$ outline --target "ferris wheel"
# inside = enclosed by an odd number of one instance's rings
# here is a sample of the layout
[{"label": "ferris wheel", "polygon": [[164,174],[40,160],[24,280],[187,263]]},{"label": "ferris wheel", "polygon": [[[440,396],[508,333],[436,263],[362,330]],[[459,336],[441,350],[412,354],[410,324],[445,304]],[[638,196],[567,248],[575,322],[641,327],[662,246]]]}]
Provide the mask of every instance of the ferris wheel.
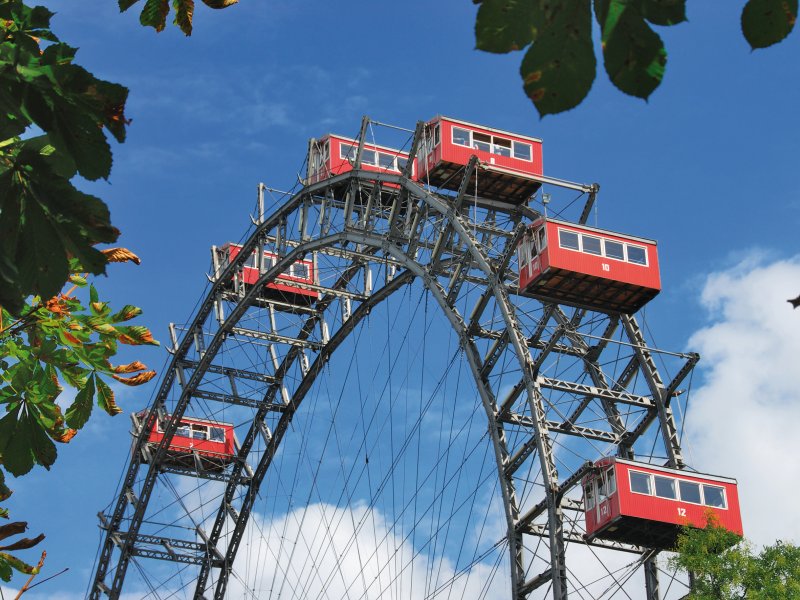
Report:
[{"label": "ferris wheel", "polygon": [[[167,598],[554,598],[667,597],[687,589],[657,556],[672,543],[680,525],[709,509],[738,517],[735,481],[686,471],[680,439],[688,394],[681,394],[699,355],[660,351],[648,343],[635,313],[659,291],[656,243],[586,225],[599,188],[545,177],[541,169],[541,140],[440,117],[416,126],[404,150],[381,145],[369,136],[380,124],[365,118],[356,138],[329,135],[309,143],[306,176],[294,193],[278,194],[261,184],[253,225],[239,244],[219,239],[213,248],[208,290],[191,322],[171,327],[172,358],[149,409],[132,416],[136,442],[115,500],[100,516],[104,536],[88,596]],[[629,480],[634,497],[679,513],[643,528],[640,514],[624,511],[624,493]],[[546,184],[552,216],[532,209],[528,200]]]}]

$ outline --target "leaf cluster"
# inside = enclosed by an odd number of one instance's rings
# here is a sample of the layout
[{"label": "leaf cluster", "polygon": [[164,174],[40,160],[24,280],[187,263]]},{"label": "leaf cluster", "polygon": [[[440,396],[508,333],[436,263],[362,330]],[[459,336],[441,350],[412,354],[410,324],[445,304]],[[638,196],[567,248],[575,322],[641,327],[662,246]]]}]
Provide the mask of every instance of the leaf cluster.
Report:
[{"label": "leaf cluster", "polygon": [[[6,543],[6,538],[24,533],[27,528],[27,522],[13,522],[0,526],[0,561],[0,579],[7,582],[11,579],[14,570],[31,575],[38,573],[38,568],[26,563],[9,552],[32,548],[44,539],[44,535],[40,534],[33,538],[22,538],[10,543]],[[4,484],[2,471],[0,471],[0,500],[12,493]]]},{"label": "leaf cluster", "polygon": [[79,191],[70,181],[77,175],[92,180],[109,177],[113,156],[105,132],[120,142],[124,141],[127,121],[123,113],[128,92],[126,87],[99,79],[73,61],[78,50],[60,41],[50,28],[51,12],[43,7],[28,7],[20,0],[0,0],[0,166],[0,304],[14,315],[19,314],[30,295],[49,298],[58,294],[70,274],[70,259],[78,260],[83,270],[95,274],[104,273],[107,259],[94,245],[116,241],[119,233],[111,224],[108,208],[99,198]]},{"label": "leaf cluster", "polygon": [[[77,176],[89,180],[108,179],[113,161],[108,135],[120,142],[125,141],[127,87],[101,80],[74,62],[77,50],[59,40],[50,28],[51,12],[43,7],[28,7],[22,0],[0,0],[0,273],[0,406],[0,484],[0,502],[12,495],[5,481],[5,472],[21,477],[37,464],[49,469],[57,457],[56,443],[68,443],[89,418],[95,403],[111,416],[120,412],[108,379],[134,386],[149,382],[156,374],[139,361],[123,365],[111,365],[119,344],[157,344],[147,327],[127,323],[142,312],[130,304],[115,312],[86,281],[87,274],[104,274],[107,262],[140,261],[126,248],[97,249],[96,244],[114,242],[120,233],[111,225],[109,210],[99,198],[79,191],[72,182]],[[5,543],[7,538],[24,533],[27,523],[15,522],[0,526],[0,579],[9,581],[14,570],[35,576],[45,559],[44,551],[37,567],[28,564],[11,553],[36,546],[45,536],[41,535]],[[71,402],[65,403],[61,394],[64,384],[77,390]],[[71,293],[88,286],[88,297],[83,301]],[[0,518],[8,519],[8,511],[0,507]]]},{"label": "leaf cluster", "polygon": [[737,535],[723,528],[711,514],[705,529],[687,528],[679,539],[676,555],[670,558],[670,566],[694,573],[693,589],[686,598],[692,600],[800,600],[800,548],[780,540],[756,554],[750,545]]},{"label": "leaf cluster", "polygon": [[[158,32],[163,31],[170,11],[170,0],[145,0],[140,16],[140,23],[145,26],[153,27]],[[172,0],[171,4],[175,14],[173,22],[186,36],[191,36],[193,27],[194,8],[195,4],[194,0]],[[221,9],[236,4],[240,0],[202,0],[204,4],[213,9]],[[117,0],[121,12],[125,12],[140,0]]]},{"label": "leaf cluster", "polygon": [[[5,484],[4,470],[15,476],[25,475],[37,464],[49,469],[57,457],[56,443],[68,443],[88,420],[95,404],[111,416],[121,412],[106,377],[130,386],[139,386],[149,381],[157,374],[138,361],[114,366],[110,360],[117,352],[118,344],[141,345],[158,345],[146,327],[127,323],[142,313],[139,307],[127,305],[116,311],[100,300],[96,288],[87,282],[84,275],[74,273],[70,276],[71,288],[46,301],[34,296],[16,316],[0,307],[0,404],[5,408],[0,425],[0,501],[10,497],[11,491]],[[44,535],[31,539],[25,538],[7,546],[0,546],[0,578],[8,582],[13,570],[35,575],[36,569],[8,552],[38,545]],[[103,251],[113,261],[138,260],[133,254],[121,247]],[[19,522],[0,527],[0,539],[24,531],[28,524]],[[78,391],[64,411],[59,401],[63,389],[62,382]],[[71,294],[78,288],[88,288],[88,304]],[[72,258],[71,269],[76,272],[81,265]],[[0,508],[0,517],[8,518],[7,510]]]},{"label": "leaf cluster", "polygon": [[[96,397],[97,404],[111,416],[120,412],[111,388],[101,375],[107,376],[127,385],[142,385],[156,375],[139,362],[114,366],[110,360],[117,352],[119,343],[132,345],[157,344],[147,327],[125,324],[142,312],[138,307],[127,305],[114,312],[106,302],[100,302],[96,288],[78,275],[71,278],[76,287],[89,286],[89,301],[86,307],[77,297],[63,293],[45,302],[36,297],[23,310],[16,321],[8,311],[2,310],[2,320],[5,328],[0,330],[0,402],[7,410],[0,420],[0,462],[5,470],[16,476],[24,475],[36,464],[49,468],[56,459],[56,442],[68,442],[90,417]],[[78,390],[75,398],[63,413],[57,401],[63,389],[61,381]]]},{"label": "leaf cluster", "polygon": [[[612,83],[626,94],[647,99],[663,80],[668,54],[663,42],[652,26],[670,26],[686,21],[686,0],[472,0],[480,5],[475,25],[476,47],[487,52],[506,53],[527,48],[520,67],[524,90],[542,116],[566,111],[580,104],[591,89],[596,73],[596,59],[592,36],[592,11],[599,26],[604,67]],[[752,48],[762,48],[779,42],[792,31],[797,15],[799,0],[748,0],[742,13],[742,32]]]}]

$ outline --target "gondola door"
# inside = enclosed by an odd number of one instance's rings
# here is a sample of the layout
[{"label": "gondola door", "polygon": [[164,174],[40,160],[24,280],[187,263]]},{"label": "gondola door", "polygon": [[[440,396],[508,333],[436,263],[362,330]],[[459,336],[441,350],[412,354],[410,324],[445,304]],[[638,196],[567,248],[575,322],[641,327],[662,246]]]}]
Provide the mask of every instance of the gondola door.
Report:
[{"label": "gondola door", "polygon": [[519,284],[520,290],[524,290],[532,280],[539,276],[546,266],[543,263],[546,257],[544,255],[547,243],[546,224],[542,223],[541,225],[534,225],[527,230],[518,247],[519,272],[520,282]]},{"label": "gondola door", "polygon": [[584,498],[587,535],[591,536],[615,518],[619,513],[617,498],[617,489],[614,464],[603,468],[584,483]]},{"label": "gondola door", "polygon": [[596,506],[598,523],[606,523],[612,518],[615,512],[613,502],[615,498],[617,489],[614,464],[604,469],[595,480],[597,487],[597,499]]}]

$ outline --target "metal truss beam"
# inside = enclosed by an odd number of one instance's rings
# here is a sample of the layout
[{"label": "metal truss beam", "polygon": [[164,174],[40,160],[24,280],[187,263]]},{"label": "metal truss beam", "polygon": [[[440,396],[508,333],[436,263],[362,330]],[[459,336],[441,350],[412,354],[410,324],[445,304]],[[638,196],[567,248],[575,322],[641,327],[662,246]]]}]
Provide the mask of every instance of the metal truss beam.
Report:
[{"label": "metal truss beam", "polygon": [[[192,397],[224,403],[253,408],[259,408],[263,406],[266,401],[262,398],[248,398],[223,392],[216,392],[208,390],[196,389],[192,393]],[[280,403],[268,403],[267,410],[271,412],[281,412],[285,410],[285,405]]]},{"label": "metal truss beam", "polygon": [[615,402],[646,408],[652,408],[656,405],[651,398],[614,390],[609,388],[604,388],[539,376],[537,379],[541,387],[557,391]]},{"label": "metal truss beam", "polygon": [[[238,379],[242,379],[267,383],[274,383],[274,378],[268,375],[240,369],[212,364],[208,366],[205,372],[223,375],[227,377],[232,376]],[[198,361],[183,358],[178,361],[179,365],[185,368],[196,369],[199,365]]]}]

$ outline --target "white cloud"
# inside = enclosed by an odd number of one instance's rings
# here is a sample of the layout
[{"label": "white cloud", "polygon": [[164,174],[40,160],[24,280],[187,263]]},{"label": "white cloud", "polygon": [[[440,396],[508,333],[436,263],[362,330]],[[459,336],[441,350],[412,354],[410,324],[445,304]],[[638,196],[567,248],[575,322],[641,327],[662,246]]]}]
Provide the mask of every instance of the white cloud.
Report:
[{"label": "white cloud", "polygon": [[800,312],[794,312],[786,301],[800,293],[800,256],[767,263],[764,255],[753,253],[733,268],[708,275],[702,293],[702,304],[708,310],[710,323],[690,337],[689,347],[700,352],[703,380],[694,390],[689,409],[687,454],[695,467],[703,471],[736,477],[739,481],[745,536],[759,544],[773,543],[776,539],[800,542],[800,515],[795,500],[800,489],[800,462],[796,458],[798,446],[797,425],[800,421]]},{"label": "white cloud", "polygon": [[232,577],[229,587],[231,597],[276,597],[339,598],[344,597],[370,599],[390,596],[412,599],[430,597],[435,590],[443,588],[443,597],[470,599],[485,598],[489,600],[507,597],[507,567],[501,566],[499,574],[493,574],[494,566],[490,563],[477,563],[466,573],[454,579],[454,567],[448,558],[433,559],[396,533],[379,512],[362,504],[350,508],[316,503],[270,520],[256,514],[250,529],[261,532],[260,536],[249,542],[245,541],[237,556],[236,571],[243,576],[250,591],[246,592],[241,581]]}]

